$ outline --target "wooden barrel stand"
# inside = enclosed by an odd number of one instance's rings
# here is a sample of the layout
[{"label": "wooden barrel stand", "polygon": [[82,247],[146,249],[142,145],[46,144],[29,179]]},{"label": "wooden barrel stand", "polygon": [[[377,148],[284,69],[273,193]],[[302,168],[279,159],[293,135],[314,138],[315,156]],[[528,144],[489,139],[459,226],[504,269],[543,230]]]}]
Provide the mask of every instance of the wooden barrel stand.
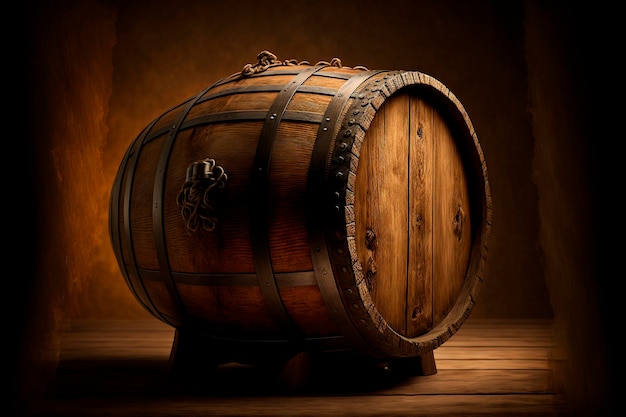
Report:
[{"label": "wooden barrel stand", "polygon": [[[293,391],[300,390],[310,386],[315,371],[332,369],[335,373],[344,369],[359,369],[382,365],[377,361],[373,362],[367,358],[359,358],[358,355],[333,354],[319,355],[306,350],[298,351],[291,349],[283,351],[270,350],[264,351],[255,349],[252,356],[250,350],[236,352],[209,340],[200,333],[193,331],[187,332],[176,329],[170,357],[170,372],[173,382],[177,384],[183,383],[195,387],[212,382],[216,375],[218,366],[238,361],[262,367],[263,371],[272,376],[277,387]],[[437,373],[433,350],[414,357],[389,360],[382,364],[399,377],[432,375]]]}]

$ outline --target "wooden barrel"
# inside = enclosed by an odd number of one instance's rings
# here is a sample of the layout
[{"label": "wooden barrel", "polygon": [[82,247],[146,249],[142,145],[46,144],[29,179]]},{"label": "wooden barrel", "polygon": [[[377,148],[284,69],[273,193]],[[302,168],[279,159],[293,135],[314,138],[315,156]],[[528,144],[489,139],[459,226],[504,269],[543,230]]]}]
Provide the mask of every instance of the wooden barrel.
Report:
[{"label": "wooden barrel", "polygon": [[469,315],[484,274],[491,215],[490,193],[485,162],[475,131],[461,103],[442,83],[424,73],[344,67],[338,59],[313,65],[307,62],[281,61],[264,51],[255,64],[247,64],[241,72],[219,81],[165,113],[148,125],[127,149],[113,186],[110,202],[110,236],[119,265],[131,292],[148,312],[177,329],[198,333],[229,351],[273,350],[288,346],[319,352],[350,351],[375,359],[411,358],[436,349],[458,330]]}]

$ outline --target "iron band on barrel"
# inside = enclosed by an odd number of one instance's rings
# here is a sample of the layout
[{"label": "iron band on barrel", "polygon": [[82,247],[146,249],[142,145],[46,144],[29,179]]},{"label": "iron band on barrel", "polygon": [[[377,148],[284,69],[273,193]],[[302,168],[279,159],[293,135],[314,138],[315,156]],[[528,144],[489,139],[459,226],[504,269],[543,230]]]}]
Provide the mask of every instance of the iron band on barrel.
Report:
[{"label": "iron band on barrel", "polygon": [[307,204],[308,210],[307,217],[312,260],[318,285],[331,315],[351,346],[357,346],[360,350],[368,351],[372,348],[362,339],[351,322],[341,298],[331,263],[326,240],[326,214],[328,203],[325,193],[327,177],[325,170],[330,151],[334,133],[343,109],[349,101],[353,92],[368,79],[381,71],[358,73],[344,83],[330,103],[323,118],[323,122],[320,126],[314,146],[308,175],[307,194]]},{"label": "iron band on barrel", "polygon": [[[165,239],[165,234],[163,218],[164,210],[165,176],[166,177],[167,166],[173,146],[184,119],[195,104],[209,90],[214,86],[210,86],[197,95],[194,99],[189,101],[179,115],[174,125],[171,129],[168,137],[161,150],[155,176],[153,192],[153,230],[157,254],[161,275],[165,284],[174,306],[183,318],[187,318],[188,314],[185,308],[177,289],[174,281],[169,263]],[[168,322],[177,321],[173,318],[168,318]]]},{"label": "iron band on barrel", "polygon": [[273,144],[276,138],[279,126],[288,105],[299,87],[312,75],[323,68],[323,66],[309,67],[294,77],[290,83],[283,88],[268,111],[267,116],[261,132],[254,162],[253,185],[253,200],[259,206],[251,214],[251,240],[258,284],[269,309],[275,319],[287,333],[289,337],[299,340],[301,338],[291,318],[282,301],[273,271],[268,243],[268,174]]}]

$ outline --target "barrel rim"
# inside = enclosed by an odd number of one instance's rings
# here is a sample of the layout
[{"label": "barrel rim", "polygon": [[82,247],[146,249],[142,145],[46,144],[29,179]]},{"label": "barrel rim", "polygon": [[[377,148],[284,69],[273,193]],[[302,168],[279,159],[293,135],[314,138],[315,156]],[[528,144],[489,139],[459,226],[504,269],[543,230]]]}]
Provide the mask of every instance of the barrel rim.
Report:
[{"label": "barrel rim", "polygon": [[[486,273],[487,244],[490,234],[492,210],[489,184],[486,163],[477,135],[467,112],[456,96],[442,83],[429,75],[416,71],[387,74],[383,84],[364,86],[365,93],[358,94],[353,107],[361,109],[357,123],[351,122],[351,127],[357,126],[353,133],[353,140],[350,149],[350,163],[345,185],[346,201],[343,212],[338,214],[344,226],[347,239],[349,256],[358,293],[361,301],[359,306],[348,310],[351,316],[365,338],[371,343],[379,347],[387,356],[394,357],[414,356],[437,348],[455,334],[469,316],[475,305],[475,301]],[[473,233],[472,246],[464,284],[459,297],[447,315],[429,331],[416,337],[407,337],[400,334],[390,326],[375,306],[362,273],[364,269],[359,260],[354,241],[354,202],[350,195],[354,196],[359,156],[367,131],[377,112],[389,97],[408,87],[418,87],[426,89],[436,100],[447,103],[447,109],[458,122],[462,139],[474,153],[470,156],[480,176],[476,179],[481,195],[476,197],[480,201],[479,220],[480,228]],[[347,130],[337,132],[337,142],[340,143]],[[363,312],[357,311],[361,308],[367,313],[365,325]],[[349,113],[346,117],[355,117]]]}]

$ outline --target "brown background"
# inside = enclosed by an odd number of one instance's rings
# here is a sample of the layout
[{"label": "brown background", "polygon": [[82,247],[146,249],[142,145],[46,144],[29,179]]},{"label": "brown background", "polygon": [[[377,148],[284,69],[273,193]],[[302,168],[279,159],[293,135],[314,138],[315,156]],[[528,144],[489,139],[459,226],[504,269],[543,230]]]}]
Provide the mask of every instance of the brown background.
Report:
[{"label": "brown background", "polygon": [[518,1],[427,1],[389,0],[251,1],[136,1],[90,0],[86,1],[25,1],[19,42],[14,42],[17,75],[6,82],[17,88],[15,121],[5,121],[16,128],[5,160],[14,164],[4,177],[10,222],[15,232],[9,246],[9,264],[25,258],[20,274],[7,276],[18,284],[6,297],[19,301],[7,318],[15,325],[17,368],[19,395],[27,397],[46,388],[54,367],[57,329],[72,318],[150,318],[129,292],[115,262],[108,236],[108,197],[119,162],[131,141],[153,118],[216,81],[239,71],[262,50],[270,50],[281,59],[319,61],[339,57],[345,65],[381,69],[419,70],[440,80],[460,99],[472,119],[487,162],[493,200],[492,234],[489,246],[489,272],[472,318],[555,318],[556,356],[564,360],[555,373],[558,386],[580,412],[601,408],[608,400],[608,366],[610,350],[611,285],[607,235],[603,234],[612,219],[619,225],[620,212],[608,167],[603,153],[614,154],[608,87],[613,81],[603,48],[610,48],[611,39],[597,21],[612,16],[558,2]]}]

